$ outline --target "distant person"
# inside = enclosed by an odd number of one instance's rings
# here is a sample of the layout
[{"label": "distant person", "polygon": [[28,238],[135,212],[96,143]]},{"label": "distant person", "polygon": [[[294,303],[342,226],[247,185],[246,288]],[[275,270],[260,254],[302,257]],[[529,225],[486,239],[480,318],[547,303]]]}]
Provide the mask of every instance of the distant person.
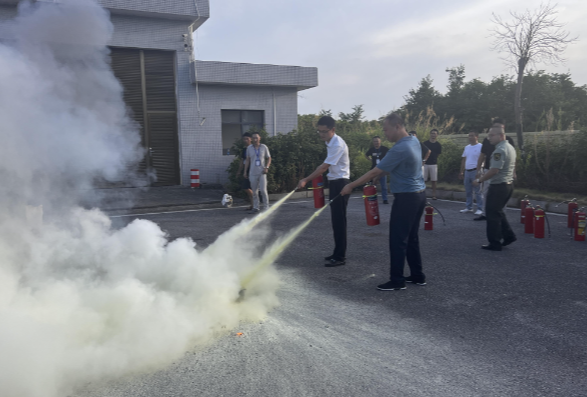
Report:
[{"label": "distant person", "polygon": [[[424,165],[431,153],[430,149],[428,149],[428,148],[424,143],[420,142],[422,153],[422,171],[424,174]],[[408,134],[412,136],[417,137],[417,132],[412,130]]]},{"label": "distant person", "polygon": [[[381,145],[381,139],[378,135],[372,138],[372,144],[371,148],[367,151],[365,155],[367,159],[371,160],[372,164],[371,169],[375,168],[380,161],[384,158],[387,153],[389,149],[385,146]],[[379,182],[381,187],[381,193],[383,201],[383,204],[388,204],[387,180],[387,176],[388,175],[384,174],[379,178]]]},{"label": "distant person", "polygon": [[267,173],[271,163],[271,158],[269,150],[266,145],[261,144],[261,137],[259,133],[252,133],[252,144],[247,149],[244,177],[249,179],[251,184],[251,188],[253,192],[253,208],[249,213],[256,213],[260,211],[260,205],[258,192],[260,191],[265,208],[269,208],[269,202],[267,188]]},{"label": "distant person", "polygon": [[[242,157],[242,161],[239,165],[239,169],[238,170],[237,175],[243,175],[243,171],[245,166],[247,155],[247,149],[251,144],[251,134],[247,132],[243,134],[242,139],[244,146],[241,157]],[[241,189],[247,194],[250,204],[250,205],[246,210],[252,211],[253,207],[253,194],[251,188],[250,179],[242,177]]]},{"label": "distant person", "polygon": [[[383,291],[402,290],[406,288],[405,283],[410,282],[422,286],[426,284],[426,279],[423,272],[418,233],[426,201],[425,184],[422,177],[421,158],[421,148],[416,137],[410,136],[406,131],[401,117],[395,114],[390,114],[384,120],[384,131],[388,140],[395,143],[386,156],[376,167],[345,187],[340,193],[346,197],[351,193],[352,189],[380,176],[384,172],[390,173],[390,184],[394,199],[390,216],[389,233],[390,261],[390,281],[376,287]],[[410,269],[410,276],[404,277],[403,273],[406,260]]]},{"label": "distant person", "polygon": [[473,212],[473,193],[474,193],[477,206],[477,210],[474,215],[483,215],[483,197],[480,186],[473,186],[473,180],[476,179],[478,159],[481,152],[482,145],[478,141],[478,137],[479,133],[475,131],[470,131],[468,135],[469,144],[464,149],[462,156],[459,178],[464,180],[464,182],[466,193],[466,208],[460,211],[462,213]]},{"label": "distant person", "polygon": [[438,167],[437,165],[438,157],[442,152],[442,145],[437,141],[438,133],[438,129],[432,129],[430,132],[430,139],[424,143],[428,148],[431,152],[427,160],[423,162],[424,164],[424,172],[423,177],[425,182],[429,179],[431,182],[433,191],[432,198],[434,200],[436,200],[436,193],[438,174]]},{"label": "distant person", "polygon": [[[490,169],[491,155],[495,149],[495,145],[492,145],[487,137],[482,141],[482,147],[477,166],[477,178],[479,178]],[[496,118],[492,120],[492,126],[496,126],[505,129],[505,121],[501,118]],[[482,183],[481,188],[483,197],[486,199],[489,187],[489,183]],[[486,200],[484,200],[484,204],[482,208],[483,213],[473,220],[479,221],[486,220],[485,211]],[[514,140],[506,135],[506,139],[510,145],[515,148]],[[515,169],[514,171],[514,179],[515,177]]]},{"label": "distant person", "polygon": [[318,120],[317,127],[317,132],[321,140],[325,141],[327,148],[327,157],[321,165],[317,167],[315,171],[307,177],[300,180],[296,189],[304,188],[306,184],[314,179],[328,170],[327,176],[329,184],[329,200],[335,199],[330,205],[332,226],[334,237],[334,250],[332,255],[325,257],[326,263],[325,267],[333,267],[345,265],[346,261],[347,235],[347,225],[346,212],[349,196],[343,197],[337,197],[343,188],[349,183],[350,173],[350,163],[348,147],[344,140],[335,133],[335,120],[329,116],[323,116]]},{"label": "distant person", "polygon": [[506,216],[503,210],[513,193],[513,185],[516,156],[516,150],[506,141],[504,128],[495,126],[489,130],[488,137],[491,144],[495,146],[491,159],[491,169],[482,176],[473,182],[474,186],[487,181],[489,185],[488,193],[486,199],[486,208],[487,226],[486,230],[487,238],[489,243],[481,248],[493,251],[501,251],[503,246],[507,246],[517,240],[516,236],[510,226]]}]

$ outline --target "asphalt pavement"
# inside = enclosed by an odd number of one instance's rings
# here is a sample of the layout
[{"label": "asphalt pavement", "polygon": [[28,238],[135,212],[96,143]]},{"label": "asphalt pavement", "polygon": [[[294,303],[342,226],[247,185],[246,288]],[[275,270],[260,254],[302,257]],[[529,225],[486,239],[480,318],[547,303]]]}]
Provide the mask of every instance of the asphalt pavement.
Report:
[{"label": "asphalt pavement", "polygon": [[[539,240],[525,234],[517,210],[508,210],[507,214],[519,240],[499,253],[479,249],[485,241],[485,222],[473,221],[474,215],[458,213],[464,204],[440,200],[432,202],[446,218],[446,226],[437,215],[433,232],[420,230],[421,248],[428,285],[422,287],[413,285],[402,291],[377,291],[375,286],[388,280],[389,262],[387,234],[390,205],[380,205],[382,225],[371,227],[366,225],[363,202],[358,195],[350,200],[348,212],[349,242],[346,266],[325,268],[322,258],[332,252],[332,237],[328,211],[317,218],[283,254],[276,263],[283,284],[278,294],[281,303],[263,322],[243,325],[219,337],[211,345],[195,347],[171,366],[157,372],[124,378],[105,384],[92,384],[75,397],[162,396],[567,396],[587,396],[587,258],[587,243],[570,240],[565,216],[549,215],[552,237]],[[209,245],[222,233],[248,215],[241,207],[164,211],[138,216],[156,222],[173,238],[191,236],[201,248]],[[313,202],[307,199],[287,201],[270,220],[274,235],[282,235],[314,213]],[[131,213],[113,215],[114,226],[121,227],[135,218]]]}]

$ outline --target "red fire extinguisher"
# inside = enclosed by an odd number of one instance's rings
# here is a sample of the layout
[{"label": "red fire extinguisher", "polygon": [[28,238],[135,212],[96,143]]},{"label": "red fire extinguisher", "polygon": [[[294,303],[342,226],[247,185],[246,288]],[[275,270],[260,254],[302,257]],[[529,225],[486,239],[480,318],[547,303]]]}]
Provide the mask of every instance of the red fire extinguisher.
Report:
[{"label": "red fire extinguisher", "polygon": [[380,225],[380,220],[378,207],[377,194],[377,190],[375,186],[371,184],[364,186],[363,191],[363,195],[365,206],[367,225],[371,226]]},{"label": "red fire extinguisher", "polygon": [[312,186],[314,201],[315,208],[318,209],[324,207],[325,203],[324,186],[323,179],[322,175],[320,175],[312,180]]},{"label": "red fire extinguisher", "polygon": [[533,220],[534,216],[534,209],[531,205],[527,205],[524,211],[525,213],[525,223],[524,221],[525,227],[525,233],[529,234],[533,234],[534,232],[534,224]]},{"label": "red fire extinguisher", "polygon": [[520,217],[521,224],[524,224],[525,222],[525,211],[526,207],[530,204],[530,201],[526,198],[528,197],[527,195],[520,201],[520,205],[521,213]]},{"label": "red fire extinguisher", "polygon": [[434,207],[433,207],[428,203],[425,208],[425,219],[424,230],[433,230],[433,223]]},{"label": "red fire extinguisher", "polygon": [[574,228],[575,213],[578,211],[578,204],[575,198],[568,203],[568,228]]},{"label": "red fire extinguisher", "polygon": [[585,207],[582,207],[575,212],[574,223],[575,228],[574,229],[574,241],[586,241],[586,214],[584,211]]},{"label": "red fire extinguisher", "polygon": [[577,199],[573,198],[572,200],[568,201],[564,201],[556,205],[555,207],[559,207],[562,204],[568,203],[568,210],[567,227],[571,229],[575,228],[574,227],[574,213],[577,211],[578,207]]},{"label": "red fire extinguisher", "polygon": [[544,238],[545,234],[545,211],[539,206],[537,206],[534,212],[534,237],[537,238]]}]

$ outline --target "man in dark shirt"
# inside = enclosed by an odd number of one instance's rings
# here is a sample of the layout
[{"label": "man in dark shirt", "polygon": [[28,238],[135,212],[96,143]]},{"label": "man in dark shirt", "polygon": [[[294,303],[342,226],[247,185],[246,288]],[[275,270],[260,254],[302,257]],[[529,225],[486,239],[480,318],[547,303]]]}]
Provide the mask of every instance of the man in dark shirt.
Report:
[{"label": "man in dark shirt", "polygon": [[[491,155],[495,149],[495,145],[492,145],[487,137],[483,141],[480,155],[478,161],[476,178],[481,178],[490,168]],[[482,183],[483,206],[482,211],[484,213],[473,219],[477,221],[486,220],[485,208],[487,195],[489,187],[489,183]],[[505,130],[505,121],[501,118],[495,118],[492,122],[492,127],[501,127]],[[510,137],[506,136],[507,142],[515,148],[514,140]],[[514,179],[515,177],[515,170],[514,172]]]},{"label": "man in dark shirt", "polygon": [[424,171],[423,176],[425,183],[429,178],[431,182],[433,190],[432,199],[435,200],[436,198],[436,191],[438,175],[438,170],[437,163],[438,157],[442,152],[442,145],[437,141],[438,133],[438,129],[432,129],[430,132],[430,139],[424,143],[428,148],[431,152],[427,160],[423,162],[424,164]]},{"label": "man in dark shirt", "polygon": [[247,132],[248,133],[244,133],[242,139],[244,144],[244,148],[241,157],[242,157],[242,161],[239,166],[238,174],[242,179],[241,188],[246,192],[249,199],[250,205],[246,210],[253,210],[253,193],[251,187],[249,178],[242,178],[243,173],[243,169],[245,165],[246,159],[247,148],[251,145],[251,134]]},{"label": "man in dark shirt", "polygon": [[[423,166],[424,164],[430,155],[431,153],[430,149],[428,149],[428,148],[424,143],[420,142],[422,154]],[[408,134],[417,138],[417,132],[415,131],[410,131]],[[423,169],[423,173],[424,171],[424,167],[422,167]]]},{"label": "man in dark shirt", "polygon": [[[383,159],[387,153],[389,149],[386,147],[381,145],[381,139],[378,135],[372,138],[372,146],[365,154],[366,157],[372,161],[371,169],[375,168],[379,163]],[[383,201],[383,204],[388,204],[387,179],[387,174],[383,174],[379,179],[378,177],[381,188],[381,193]]]}]

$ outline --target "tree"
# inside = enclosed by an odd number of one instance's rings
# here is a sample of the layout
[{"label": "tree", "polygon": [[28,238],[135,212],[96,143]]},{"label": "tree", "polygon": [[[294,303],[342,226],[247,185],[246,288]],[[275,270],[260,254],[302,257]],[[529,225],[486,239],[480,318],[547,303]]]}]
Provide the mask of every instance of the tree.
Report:
[{"label": "tree", "polygon": [[344,121],[352,123],[356,123],[360,121],[364,118],[363,114],[364,112],[363,105],[357,105],[352,108],[354,112],[348,113],[339,112],[339,120]]},{"label": "tree", "polygon": [[403,107],[404,110],[413,114],[417,114],[429,107],[433,107],[436,101],[441,98],[441,94],[433,87],[433,80],[429,75],[422,79],[417,89],[410,89],[408,95],[403,97],[407,104]]},{"label": "tree", "polygon": [[519,146],[523,157],[525,156],[523,137],[523,110],[521,104],[522,86],[525,69],[528,65],[543,62],[554,64],[564,63],[565,59],[561,56],[568,45],[578,39],[569,37],[570,33],[561,29],[564,25],[557,22],[555,6],[548,4],[542,5],[535,11],[527,10],[523,13],[510,12],[511,21],[505,21],[498,15],[492,13],[492,22],[496,25],[491,31],[494,38],[492,49],[509,54],[504,59],[517,71],[517,82],[514,99],[514,107],[516,128]]}]

